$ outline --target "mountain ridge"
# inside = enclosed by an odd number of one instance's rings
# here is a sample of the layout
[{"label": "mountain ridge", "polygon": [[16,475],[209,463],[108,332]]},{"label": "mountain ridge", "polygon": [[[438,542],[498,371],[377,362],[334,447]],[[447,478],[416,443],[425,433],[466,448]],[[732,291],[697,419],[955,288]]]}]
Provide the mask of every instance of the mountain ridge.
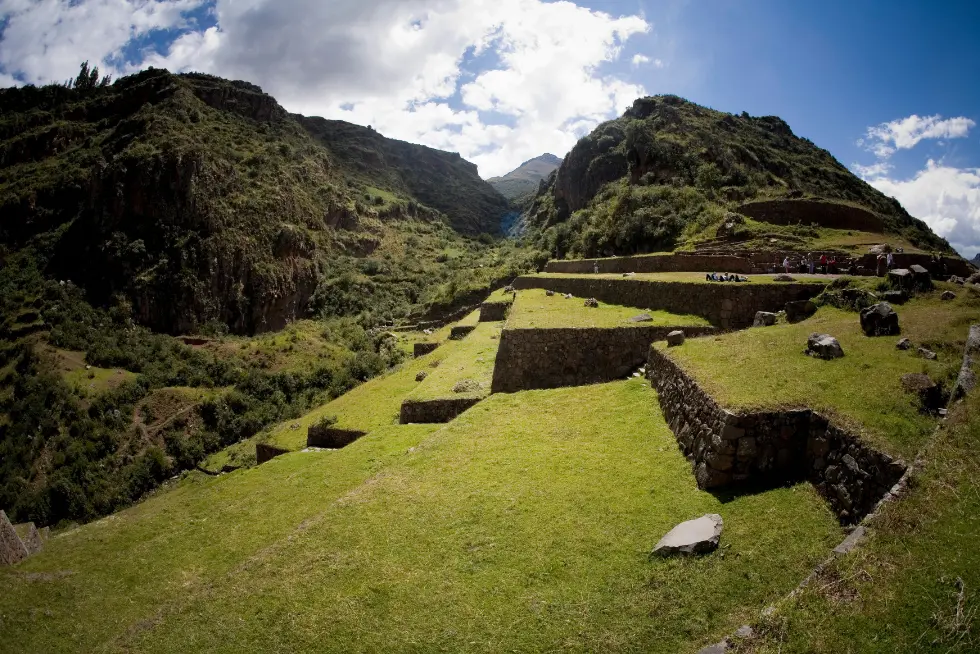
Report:
[{"label": "mountain ridge", "polygon": [[502,176],[489,178],[487,182],[514,204],[523,204],[524,197],[537,193],[540,183],[544,180],[561,164],[562,159],[549,152],[524,162],[514,170]]}]

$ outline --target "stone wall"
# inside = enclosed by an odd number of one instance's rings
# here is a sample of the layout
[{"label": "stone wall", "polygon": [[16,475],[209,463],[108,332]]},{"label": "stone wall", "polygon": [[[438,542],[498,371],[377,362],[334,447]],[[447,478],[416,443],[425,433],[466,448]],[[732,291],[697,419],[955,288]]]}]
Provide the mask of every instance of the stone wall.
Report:
[{"label": "stone wall", "polygon": [[476,404],[484,398],[445,398],[432,400],[407,400],[402,403],[400,413],[400,424],[446,423]]},{"label": "stone wall", "polygon": [[544,272],[553,273],[582,274],[593,273],[597,263],[601,274],[611,273],[616,274],[629,272],[642,273],[683,272],[727,272],[745,274],[751,273],[751,262],[741,257],[726,255],[694,254],[679,253],[675,254],[630,256],[601,259],[569,260],[552,260],[547,263]]},{"label": "stone wall", "polygon": [[462,326],[455,326],[451,328],[450,335],[450,340],[460,340],[475,330],[475,325],[464,325]]},{"label": "stone wall", "polygon": [[439,347],[439,343],[432,343],[425,342],[421,343],[414,343],[414,357],[418,358],[425,355],[430,353]]},{"label": "stone wall", "polygon": [[256,464],[262,464],[276,457],[289,453],[289,450],[266,443],[256,443]]},{"label": "stone wall", "polygon": [[[892,268],[908,268],[913,265],[919,265],[928,270],[933,279],[945,281],[952,275],[963,277],[968,277],[977,271],[976,267],[960,257],[942,256],[938,262],[934,262],[931,255],[916,253],[893,253],[894,264]],[[856,264],[874,272],[877,266],[877,254],[866,254],[857,260]]]},{"label": "stone wall", "polygon": [[365,431],[342,429],[330,427],[319,427],[314,425],[308,428],[307,447],[314,447],[328,449],[340,449],[352,443],[362,437],[366,435]]},{"label": "stone wall", "polygon": [[0,510],[0,565],[13,565],[25,559],[29,556],[29,551],[21,540],[13,526],[4,511]]},{"label": "stone wall", "polygon": [[742,205],[737,212],[756,220],[780,225],[799,224],[810,225],[814,223],[827,228],[846,229],[880,233],[885,229],[882,218],[873,212],[863,208],[838,203],[804,199],[781,199],[752,202]]},{"label": "stone wall", "polygon": [[645,363],[650,344],[657,340],[664,340],[669,332],[681,328],[688,337],[714,332],[714,327],[665,327],[637,326],[616,328],[505,329],[502,333],[495,363],[491,393],[574,386],[601,383],[623,378]]},{"label": "stone wall", "polygon": [[701,316],[722,329],[738,329],[750,327],[757,311],[781,311],[787,302],[809,299],[819,294],[824,288],[823,284],[786,283],[758,284],[727,282],[701,283],[666,282],[629,279],[606,279],[583,277],[558,278],[548,277],[525,276],[515,279],[514,286],[518,289],[541,288],[588,298],[593,297],[606,303]]},{"label": "stone wall", "polygon": [[657,392],[662,411],[682,450],[691,463],[699,488],[707,489],[747,483],[773,485],[808,479],[829,503],[843,523],[855,522],[867,514],[904,474],[906,465],[868,446],[855,436],[808,409],[736,414],[722,408],[664,352],[650,347],[648,373]]},{"label": "stone wall", "polygon": [[479,322],[496,322],[505,320],[508,312],[512,305],[512,301],[506,302],[484,302],[481,306]]}]

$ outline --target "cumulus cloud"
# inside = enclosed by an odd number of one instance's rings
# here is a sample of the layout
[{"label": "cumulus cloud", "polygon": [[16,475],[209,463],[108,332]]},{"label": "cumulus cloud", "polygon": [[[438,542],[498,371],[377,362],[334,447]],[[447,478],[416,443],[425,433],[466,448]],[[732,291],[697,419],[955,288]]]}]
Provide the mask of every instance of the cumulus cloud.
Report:
[{"label": "cumulus cloud", "polygon": [[156,31],[174,29],[185,25],[185,14],[203,5],[206,0],[77,0],[70,2],[63,0],[0,0],[0,21],[6,21],[0,45],[0,82],[15,81],[38,84],[74,78],[82,61],[88,60],[108,73],[118,73],[121,67],[117,65],[122,49],[131,41]]},{"label": "cumulus cloud", "polygon": [[148,49],[128,71],[151,65],[176,71],[195,70],[256,82],[292,111],[368,124],[389,136],[454,151],[477,163],[483,176],[498,175],[543,152],[564,152],[598,123],[621,112],[646,91],[609,67],[620,59],[625,41],[652,28],[641,16],[614,16],[561,0],[218,0],[212,10],[217,25],[206,30],[184,28],[182,13],[201,5],[201,0],[0,0],[0,16],[9,15],[11,21],[0,44],[0,73],[15,71],[26,82],[57,80],[73,76],[81,59],[112,64],[128,41],[155,29],[176,29],[181,33],[161,51]]},{"label": "cumulus cloud", "polygon": [[632,61],[633,66],[637,67],[644,64],[648,63],[652,60],[648,56],[641,54],[637,54],[633,56]]},{"label": "cumulus cloud", "polygon": [[939,115],[921,117],[917,115],[912,115],[905,118],[891,121],[868,128],[865,138],[857,143],[865,147],[880,159],[887,159],[899,149],[911,149],[925,139],[960,138],[967,136],[970,129],[976,125],[975,121],[965,117],[957,117],[946,119]]},{"label": "cumulus cloud", "polygon": [[869,183],[885,194],[895,198],[913,215],[925,221],[935,232],[949,241],[954,248],[970,258],[980,251],[980,168],[956,168],[929,159],[925,168],[907,179],[892,179],[882,174],[865,178]]}]

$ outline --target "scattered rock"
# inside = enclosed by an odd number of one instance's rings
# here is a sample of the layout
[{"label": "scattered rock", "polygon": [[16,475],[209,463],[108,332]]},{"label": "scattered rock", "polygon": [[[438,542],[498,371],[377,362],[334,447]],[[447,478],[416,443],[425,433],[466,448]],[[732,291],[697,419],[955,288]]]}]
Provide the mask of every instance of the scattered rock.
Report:
[{"label": "scattered rock", "polygon": [[0,565],[12,565],[17,563],[28,557],[29,553],[26,547],[21,540],[12,524],[11,524],[4,511],[0,509]]},{"label": "scattered rock", "polygon": [[862,526],[858,526],[833,550],[836,555],[844,555],[849,553],[862,542],[866,534],[866,529]]},{"label": "scattered rock", "polygon": [[510,285],[504,287],[504,292],[512,294],[516,293],[516,290],[514,286]]},{"label": "scattered rock", "polygon": [[816,305],[812,302],[808,300],[787,302],[784,308],[788,322],[794,323],[802,321],[816,313],[817,309]]},{"label": "scattered rock", "polygon": [[563,295],[564,300],[565,299],[571,299],[573,298],[572,294],[568,293],[567,293]]},{"label": "scattered rock", "polygon": [[941,300],[946,301],[956,300],[956,294],[951,291],[944,291],[941,296]]},{"label": "scattered rock", "polygon": [[465,379],[457,382],[452,388],[452,392],[457,393],[469,393],[478,392],[481,387],[479,383],[474,380],[469,379]]},{"label": "scattered rock", "polygon": [[882,299],[886,302],[893,304],[901,305],[908,301],[908,296],[906,292],[901,290],[890,290],[892,291],[887,291],[882,294]]},{"label": "scattered rock", "polygon": [[416,375],[415,380],[416,382],[420,382],[424,381],[427,377],[427,373],[425,371],[421,371]]},{"label": "scattered rock", "polygon": [[975,284],[980,283],[980,272],[978,272],[973,274],[966,278],[965,283],[970,284]]},{"label": "scattered rock", "polygon": [[907,338],[903,338],[898,341],[896,345],[897,349],[902,350],[911,350],[912,346],[911,340]]},{"label": "scattered rock", "polygon": [[652,322],[653,318],[648,314],[644,313],[645,314],[640,314],[629,319],[630,322],[638,323],[643,322]]},{"label": "scattered rock", "polygon": [[671,331],[667,336],[667,342],[669,347],[677,346],[682,345],[685,341],[685,333],[681,330]]},{"label": "scattered rock", "polygon": [[552,290],[546,290],[546,295],[547,297],[551,297],[555,295],[555,292]]},{"label": "scattered rock", "polygon": [[862,329],[867,336],[898,335],[900,331],[898,315],[887,302],[881,302],[865,309],[860,312],[860,321]]},{"label": "scattered rock", "polygon": [[584,306],[588,308],[598,308],[600,303],[594,298],[589,298],[584,301]]},{"label": "scattered rock", "polygon": [[917,351],[920,356],[925,359],[930,360],[936,360],[938,357],[936,353],[924,347],[919,347]]},{"label": "scattered rock", "polygon": [[755,327],[771,326],[775,324],[777,319],[777,315],[770,312],[760,311],[756,313],[753,325]]},{"label": "scattered rock", "polygon": [[661,539],[652,551],[651,556],[667,557],[677,555],[687,555],[708,553],[717,549],[723,529],[723,520],[719,514],[708,514],[700,518],[682,523],[676,526]]},{"label": "scattered rock", "polygon": [[431,329],[425,329],[424,331],[423,329],[423,334],[427,335],[431,335],[433,332],[433,330]]},{"label": "scattered rock", "polygon": [[843,357],[844,353],[837,339],[830,335],[815,333],[809,336],[807,344],[806,354],[820,359],[829,360]]},{"label": "scattered rock", "polygon": [[966,280],[964,278],[953,275],[948,280],[949,283],[952,283],[960,285],[964,285]]},{"label": "scattered rock", "polygon": [[793,282],[797,281],[790,275],[784,273],[778,274],[774,276],[773,281],[778,282]]}]

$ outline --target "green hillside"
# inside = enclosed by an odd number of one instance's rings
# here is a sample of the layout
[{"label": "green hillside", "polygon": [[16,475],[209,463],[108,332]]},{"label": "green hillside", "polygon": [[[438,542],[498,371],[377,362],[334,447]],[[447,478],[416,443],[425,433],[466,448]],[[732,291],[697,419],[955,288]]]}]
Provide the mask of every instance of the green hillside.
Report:
[{"label": "green hillside", "polygon": [[[538,194],[522,218],[527,239],[558,257],[588,257],[670,250],[716,235],[718,228],[747,201],[766,199],[817,199],[870,210],[882,219],[886,233],[916,248],[952,253],[949,244],[932,232],[924,222],[910,216],[900,204],[859,179],[829,153],[804,138],[797,137],[785,122],[774,116],[733,115],[703,107],[676,96],[666,95],[638,99],[622,117],[602,124],[569,151],[553,179]],[[808,220],[799,228],[812,231]]]},{"label": "green hillside", "polygon": [[540,183],[548,178],[560,165],[562,160],[554,155],[550,154],[545,154],[525,162],[515,170],[502,176],[490,178],[486,181],[506,198],[511,201],[517,203],[525,196],[532,196],[537,193]]}]

